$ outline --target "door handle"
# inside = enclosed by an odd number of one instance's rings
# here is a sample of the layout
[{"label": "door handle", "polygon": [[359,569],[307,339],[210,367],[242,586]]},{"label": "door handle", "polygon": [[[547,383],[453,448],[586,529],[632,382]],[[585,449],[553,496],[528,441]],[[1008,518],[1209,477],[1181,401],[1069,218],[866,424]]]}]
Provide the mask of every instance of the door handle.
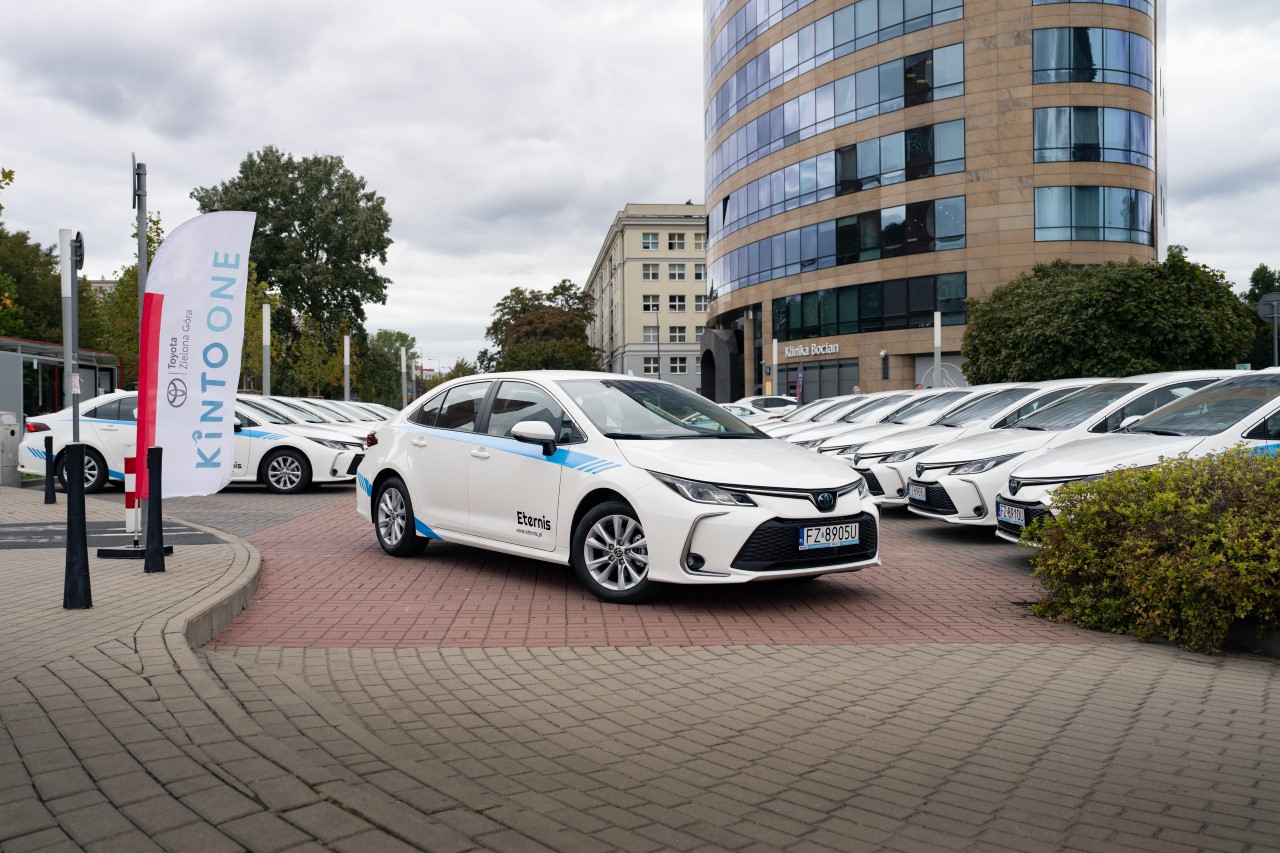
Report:
[{"label": "door handle", "polygon": [[119,427],[115,425],[104,425],[99,427],[105,431],[118,431]]},{"label": "door handle", "polygon": [[424,438],[416,438],[412,440],[411,445],[418,447],[423,447],[427,446],[428,441]]},{"label": "door handle", "polygon": [[481,449],[472,450],[470,455],[475,458],[482,459],[486,459],[490,458],[490,454],[486,451]]}]

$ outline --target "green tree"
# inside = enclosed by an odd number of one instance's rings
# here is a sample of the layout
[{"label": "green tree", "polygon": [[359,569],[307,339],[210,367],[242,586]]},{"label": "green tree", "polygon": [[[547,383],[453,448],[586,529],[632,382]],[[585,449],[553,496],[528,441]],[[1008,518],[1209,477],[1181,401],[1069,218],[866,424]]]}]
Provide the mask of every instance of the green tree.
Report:
[{"label": "green tree", "polygon": [[[14,170],[0,167],[0,191],[11,185],[14,179]],[[0,213],[3,213],[3,204],[0,204]]]},{"label": "green tree", "polygon": [[359,373],[359,381],[352,381],[353,393],[360,399],[381,403],[398,409],[403,407],[406,401],[400,399],[401,384],[400,355],[401,346],[405,349],[407,360],[416,360],[418,356],[415,338],[407,333],[393,330],[377,330],[373,335],[368,337],[362,349],[361,366]]},{"label": "green tree", "polygon": [[1064,259],[1040,265],[996,290],[985,300],[970,299],[962,353],[968,360],[963,370],[970,383],[1033,381],[1082,376],[1124,376],[1165,370],[1219,368],[1235,364],[1251,345],[1252,329],[1247,307],[1237,298],[1221,272],[1187,260],[1184,247],[1172,246],[1164,263],[1145,263],[1138,260],[1074,269]]},{"label": "green tree", "polygon": [[1280,270],[1273,269],[1262,263],[1255,268],[1250,277],[1250,287],[1242,298],[1247,305],[1253,318],[1255,330],[1253,345],[1244,360],[1256,368],[1273,365],[1274,351],[1271,324],[1261,319],[1257,314],[1258,303],[1262,297],[1269,293],[1280,291]]},{"label": "green tree", "polygon": [[375,264],[385,264],[390,220],[383,198],[366,188],[366,181],[346,168],[340,156],[318,155],[297,159],[270,145],[243,160],[237,176],[216,186],[195,188],[191,193],[200,210],[249,210],[258,214],[251,249],[260,280],[281,296],[273,327],[292,335],[288,313],[304,316],[321,329],[333,332],[345,326],[363,328],[365,302],[384,303],[389,280],[380,274]]},{"label": "green tree", "polygon": [[459,357],[450,369],[439,374],[424,383],[423,392],[453,379],[476,374],[478,372],[477,365]]},{"label": "green tree", "polygon": [[25,326],[22,319],[23,309],[17,301],[16,290],[11,279],[6,272],[0,271],[0,336],[24,337],[25,333]]},{"label": "green tree", "polygon": [[6,274],[10,281],[9,287],[17,305],[21,307],[23,336],[36,340],[57,343],[62,342],[61,284],[55,247],[44,247],[31,240],[28,232],[10,232],[0,223],[0,273]]},{"label": "green tree", "polygon": [[598,355],[587,343],[586,329],[593,310],[592,296],[565,278],[546,292],[515,287],[495,305],[493,319],[486,329],[486,337],[494,348],[482,350],[476,358],[480,370],[575,369],[592,370],[598,368]]},{"label": "green tree", "polygon": [[[341,398],[343,383],[342,338],[346,331],[331,332],[308,316],[297,320],[297,333],[288,344],[287,357],[290,368],[277,382],[274,369],[275,360],[273,356],[273,393],[331,398]],[[352,365],[353,383],[357,376],[357,365]]]}]

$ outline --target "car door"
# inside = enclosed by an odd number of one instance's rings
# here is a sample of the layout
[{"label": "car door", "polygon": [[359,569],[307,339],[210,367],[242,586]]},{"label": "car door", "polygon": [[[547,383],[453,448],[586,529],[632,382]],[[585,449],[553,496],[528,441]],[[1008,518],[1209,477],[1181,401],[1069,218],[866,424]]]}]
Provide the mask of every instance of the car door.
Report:
[{"label": "car door", "polygon": [[256,465],[258,460],[254,458],[254,451],[258,443],[253,440],[261,434],[262,425],[244,411],[237,409],[235,413],[236,428],[233,443],[233,465],[232,480],[256,480]]},{"label": "car door", "polygon": [[1276,456],[1280,455],[1280,409],[1272,412],[1243,436],[1245,440],[1255,454],[1260,454]]},{"label": "car door", "polygon": [[[93,442],[102,452],[110,478],[123,481],[124,459],[135,452],[136,442],[136,394],[108,401],[88,410],[82,420],[82,433],[91,429],[94,435]],[[82,435],[84,439],[89,439],[89,435]]]},{"label": "car door", "polygon": [[562,466],[549,461],[543,454],[541,446],[519,441],[511,436],[512,427],[523,421],[541,421],[551,426],[557,436],[565,436],[573,431],[561,405],[544,389],[527,381],[503,380],[492,397],[485,425],[486,443],[473,448],[470,453],[469,485],[469,534],[548,551],[555,548]]},{"label": "car door", "polygon": [[439,529],[463,533],[468,531],[468,481],[472,452],[483,448],[477,429],[483,404],[493,382],[484,380],[454,386],[420,406],[410,418],[408,442],[404,444],[404,464],[408,479],[407,483],[416,516],[415,522],[421,534]]}]

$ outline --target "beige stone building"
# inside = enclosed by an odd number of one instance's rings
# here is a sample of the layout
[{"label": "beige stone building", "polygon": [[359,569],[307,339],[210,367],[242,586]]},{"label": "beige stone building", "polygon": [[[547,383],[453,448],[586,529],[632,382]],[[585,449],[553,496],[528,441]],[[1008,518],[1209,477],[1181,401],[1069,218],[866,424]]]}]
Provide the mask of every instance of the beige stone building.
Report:
[{"label": "beige stone building", "polygon": [[692,204],[629,204],[615,216],[585,285],[595,300],[595,316],[588,328],[589,343],[601,353],[601,370],[660,378],[697,391],[699,379],[699,341],[706,324],[708,297],[705,261],[705,207]]},{"label": "beige stone building", "polygon": [[[968,296],[981,298],[1039,262],[1063,258],[1074,264],[1161,258],[1165,247],[1161,52],[1163,0],[720,0],[705,0],[707,267],[714,300],[702,349],[702,389],[721,402],[743,394],[793,391],[803,368],[803,397],[845,393],[856,383],[869,390],[962,382],[957,366]],[[941,313],[944,378],[933,376],[934,312]]]}]

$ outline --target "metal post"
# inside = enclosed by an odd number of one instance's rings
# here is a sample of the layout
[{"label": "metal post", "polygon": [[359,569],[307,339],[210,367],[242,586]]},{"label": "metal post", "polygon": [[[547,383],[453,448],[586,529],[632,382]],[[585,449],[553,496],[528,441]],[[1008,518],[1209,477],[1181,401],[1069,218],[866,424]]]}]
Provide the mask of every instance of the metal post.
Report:
[{"label": "metal post", "polygon": [[344,401],[348,401],[351,399],[350,388],[350,335],[344,335],[343,344],[343,373]]},{"label": "metal post", "polygon": [[400,347],[400,354],[401,390],[401,408],[404,408],[409,402],[407,391],[407,379],[406,374],[407,364],[406,360],[407,356],[405,347]]},{"label": "metal post", "polygon": [[1280,366],[1280,302],[1271,302],[1272,314],[1273,340],[1273,367]]},{"label": "metal post", "polygon": [[145,539],[144,573],[157,573],[165,571],[164,556],[173,552],[172,546],[165,546],[163,542],[161,510],[162,486],[162,455],[163,451],[161,447],[151,447],[146,450],[150,494],[147,509],[150,516],[147,520]]},{"label": "metal post", "polygon": [[[133,156],[133,205],[137,212],[136,226],[138,243],[137,276],[140,342],[143,334],[142,321],[149,262],[147,238],[147,208],[146,165],[138,163]],[[140,499],[139,504],[139,516],[141,523],[141,535],[146,537],[148,499]],[[141,467],[138,463],[145,449],[135,442],[135,467]],[[142,392],[142,378],[140,372],[137,381],[137,389]]]},{"label": "metal post", "polygon": [[84,483],[84,445],[76,442],[67,445],[64,451],[64,461],[68,504],[65,571],[64,578],[64,609],[86,609],[92,607],[92,600],[88,562]]},{"label": "metal post", "polygon": [[263,303],[262,310],[262,392],[263,396],[270,396],[271,370],[270,361],[271,339],[271,307],[270,303]]},{"label": "metal post", "polygon": [[56,473],[54,462],[53,441],[52,436],[46,435],[43,440],[45,456],[45,481],[44,504],[56,504],[54,480]]},{"label": "metal post", "polygon": [[72,391],[73,337],[72,317],[74,309],[71,302],[73,277],[71,270],[71,240],[72,232],[68,229],[59,229],[59,248],[61,283],[64,374],[63,378],[64,398],[64,406],[69,407],[73,405]]},{"label": "metal post", "polygon": [[934,353],[933,386],[938,388],[943,387],[941,368],[941,333],[942,323],[940,311],[934,311]]},{"label": "metal post", "polygon": [[655,320],[657,323],[657,370],[658,368],[657,377],[661,381],[662,373],[661,348],[662,327],[661,326],[660,313],[661,295],[655,312]]}]

